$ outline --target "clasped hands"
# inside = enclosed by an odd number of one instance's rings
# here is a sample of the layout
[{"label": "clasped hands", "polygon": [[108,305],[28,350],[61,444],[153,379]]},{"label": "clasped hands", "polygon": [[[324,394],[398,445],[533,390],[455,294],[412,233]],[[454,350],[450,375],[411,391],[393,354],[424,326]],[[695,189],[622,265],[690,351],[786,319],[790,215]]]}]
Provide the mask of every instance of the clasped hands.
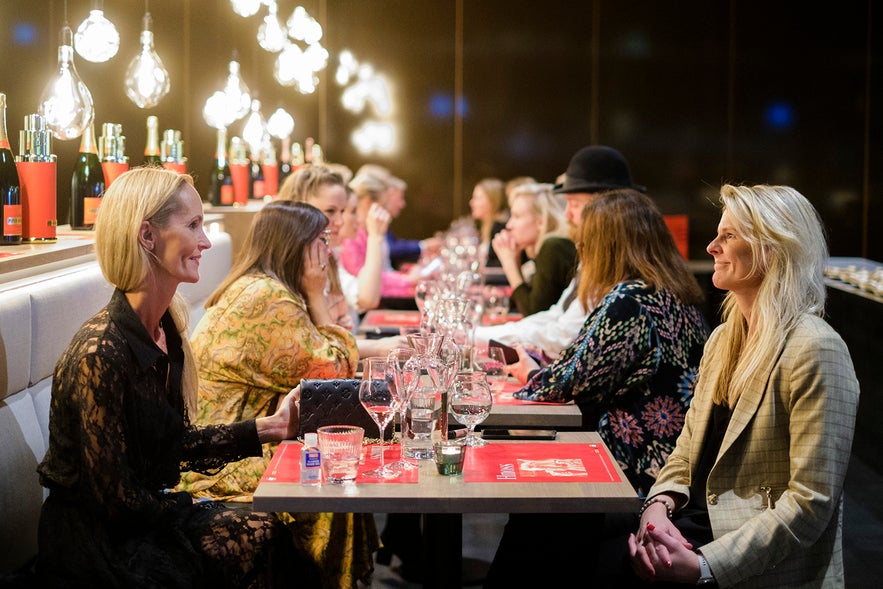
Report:
[{"label": "clasped hands", "polygon": [[698,557],[691,543],[687,541],[678,529],[668,518],[665,506],[660,503],[649,506],[642,516],[639,529],[636,534],[629,534],[628,544],[632,567],[639,578],[646,582],[665,581],[688,583],[696,583],[700,575]]}]

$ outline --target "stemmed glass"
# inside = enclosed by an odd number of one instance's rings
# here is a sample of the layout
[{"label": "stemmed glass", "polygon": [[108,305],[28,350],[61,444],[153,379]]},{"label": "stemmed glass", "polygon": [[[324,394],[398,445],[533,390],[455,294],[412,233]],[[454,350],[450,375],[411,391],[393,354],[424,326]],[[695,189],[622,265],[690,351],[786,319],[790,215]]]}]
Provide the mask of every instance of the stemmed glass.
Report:
[{"label": "stemmed glass", "polygon": [[394,416],[399,407],[397,397],[388,385],[387,378],[387,359],[382,357],[371,357],[364,360],[366,368],[359,386],[359,401],[378,426],[380,443],[380,463],[379,468],[363,473],[363,476],[374,478],[395,478],[401,472],[386,468],[384,462],[384,430]]},{"label": "stemmed glass", "polygon": [[467,436],[464,444],[478,448],[489,443],[475,433],[475,427],[487,418],[492,407],[493,398],[484,372],[461,372],[456,374],[449,401],[451,413],[458,422],[467,426]]},{"label": "stemmed glass", "polygon": [[[394,347],[387,355],[387,381],[392,383],[395,395],[398,399],[400,424],[404,424],[407,417],[407,410],[411,395],[419,383],[420,370],[416,362],[410,361],[416,354],[412,348],[406,347]],[[387,469],[410,470],[420,467],[404,459],[404,452],[401,459],[388,465]]]}]

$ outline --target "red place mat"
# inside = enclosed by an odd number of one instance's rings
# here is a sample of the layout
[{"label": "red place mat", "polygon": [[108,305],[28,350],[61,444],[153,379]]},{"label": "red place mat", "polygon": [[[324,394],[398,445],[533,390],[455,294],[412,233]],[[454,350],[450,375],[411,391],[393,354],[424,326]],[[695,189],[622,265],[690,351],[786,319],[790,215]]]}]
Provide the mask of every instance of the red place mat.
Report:
[{"label": "red place mat", "polygon": [[[297,443],[280,444],[280,446],[261,478],[261,482],[281,482],[288,483],[300,481],[300,450],[303,444]],[[399,476],[393,479],[376,479],[364,477],[362,473],[379,467],[379,445],[368,445],[363,446],[359,469],[359,474],[356,479],[356,483],[417,483],[419,469],[406,470]],[[386,464],[400,459],[400,446],[396,444],[384,444],[384,457]]]},{"label": "red place mat", "polygon": [[464,465],[464,478],[466,482],[570,482],[615,483],[621,480],[608,454],[600,444],[538,443],[534,442],[516,443],[491,443],[482,447],[468,447]]}]

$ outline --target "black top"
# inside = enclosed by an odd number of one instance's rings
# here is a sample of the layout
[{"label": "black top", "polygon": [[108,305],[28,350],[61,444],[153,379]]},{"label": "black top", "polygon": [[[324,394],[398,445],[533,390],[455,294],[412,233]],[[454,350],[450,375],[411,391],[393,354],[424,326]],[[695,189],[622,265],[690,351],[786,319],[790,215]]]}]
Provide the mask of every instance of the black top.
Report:
[{"label": "black top", "polygon": [[530,284],[524,283],[512,290],[511,299],[518,311],[525,316],[548,309],[559,300],[563,292],[570,284],[577,266],[578,256],[574,243],[570,239],[561,237],[548,237],[542,244],[534,260],[536,268],[536,272],[532,279]]},{"label": "black top", "polygon": [[182,469],[210,472],[227,462],[262,453],[254,420],[228,425],[197,427],[189,425],[181,392],[181,378],[184,358],[181,339],[168,312],[162,318],[169,354],[157,348],[122,292],[117,289],[108,305],[82,326],[57,364],[52,382],[48,453],[38,468],[41,484],[50,490],[40,515],[38,569],[47,586],[104,587],[236,587],[245,574],[265,575],[267,552],[290,546],[287,531],[273,514],[255,514],[246,521],[241,514],[206,503],[194,504],[189,494],[166,491],[177,484]]}]

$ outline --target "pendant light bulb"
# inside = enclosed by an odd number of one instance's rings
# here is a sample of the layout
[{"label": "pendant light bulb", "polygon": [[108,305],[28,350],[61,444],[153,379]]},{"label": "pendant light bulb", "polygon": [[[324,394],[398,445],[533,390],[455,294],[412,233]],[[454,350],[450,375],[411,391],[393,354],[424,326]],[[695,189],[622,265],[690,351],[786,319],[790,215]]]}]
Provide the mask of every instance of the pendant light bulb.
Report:
[{"label": "pendant light bulb", "polygon": [[155,50],[153,33],[150,29],[152,21],[149,11],[144,16],[141,37],[141,51],[130,63],[126,72],[125,80],[127,96],[139,107],[143,109],[155,106],[170,90],[170,83],[169,74]]},{"label": "pendant light bulb", "polygon": [[117,54],[120,42],[120,37],[116,28],[104,15],[101,0],[93,0],[92,8],[89,15],[79,26],[74,37],[74,45],[77,53],[86,60],[97,63],[105,62]]},{"label": "pendant light bulb", "polygon": [[264,22],[260,25],[257,37],[260,46],[267,51],[275,53],[281,51],[285,45],[287,39],[287,35],[281,24],[277,15],[277,6],[274,0],[268,6],[269,11],[268,15],[264,17]]},{"label": "pendant light bulb", "polygon": [[256,14],[262,5],[262,0],[231,0],[232,7],[235,13],[243,17],[250,17]]},{"label": "pendant light bulb", "polygon": [[295,125],[294,118],[286,111],[279,106],[267,120],[267,130],[271,136],[281,139],[287,137],[293,132]]},{"label": "pendant light bulb", "polygon": [[227,98],[228,105],[234,116],[233,120],[238,120],[245,116],[249,111],[251,103],[251,96],[248,88],[242,79],[240,73],[240,63],[234,59],[229,63],[229,74],[225,85],[224,92]]},{"label": "pendant light bulb", "polygon": [[93,99],[91,93],[79,76],[74,65],[74,50],[72,44],[72,31],[66,24],[62,30],[62,40],[58,50],[58,67],[55,74],[46,86],[41,96],[38,111],[44,118],[48,127],[57,139],[66,140],[78,138],[92,122],[94,117]]},{"label": "pendant light bulb", "polygon": [[259,153],[264,136],[267,134],[266,123],[260,111],[261,103],[257,99],[251,101],[251,113],[246,120],[242,133],[242,138],[249,146],[251,153]]}]

